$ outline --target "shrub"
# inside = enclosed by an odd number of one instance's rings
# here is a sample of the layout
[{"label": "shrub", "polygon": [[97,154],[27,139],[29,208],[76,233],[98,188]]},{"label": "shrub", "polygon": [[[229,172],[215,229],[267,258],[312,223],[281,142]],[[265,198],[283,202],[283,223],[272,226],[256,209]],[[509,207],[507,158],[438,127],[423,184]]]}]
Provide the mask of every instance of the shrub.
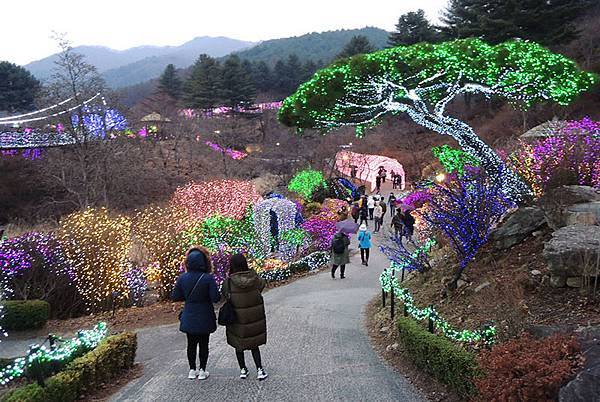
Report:
[{"label": "shrub", "polygon": [[321,251],[317,251],[296,261],[289,264],[288,268],[291,273],[308,272],[315,270],[322,267],[328,263],[330,258],[328,252]]},{"label": "shrub", "polygon": [[472,380],[480,374],[474,354],[467,351],[443,337],[430,333],[411,318],[400,317],[397,322],[400,339],[415,365],[429,373],[443,383],[449,386],[462,396],[472,395],[476,389]]},{"label": "shrub", "polygon": [[29,300],[25,301],[21,300],[13,300],[11,301],[5,301],[2,303],[4,307],[4,316],[0,321],[2,328],[9,330],[19,330],[38,329],[43,327],[49,318],[50,314],[50,306],[47,302],[39,300]]},{"label": "shrub", "polygon": [[561,386],[574,376],[579,364],[579,346],[575,338],[559,334],[540,340],[532,338],[528,333],[518,338],[497,346],[490,352],[484,353],[480,359],[480,364],[486,376],[475,381],[483,400],[510,400],[529,401],[556,400]]},{"label": "shrub", "polygon": [[97,311],[105,311],[113,308],[113,303],[127,301],[129,297],[129,290],[125,274],[130,268],[129,256],[132,248],[130,219],[124,216],[111,216],[105,208],[95,209],[90,208],[83,211],[74,213],[61,220],[60,227],[60,240],[66,254],[76,273],[76,285],[78,290],[85,302],[88,310]]},{"label": "shrub", "polygon": [[12,391],[3,398],[3,402],[35,402],[39,401],[50,402],[68,402],[76,400],[85,393],[92,392],[102,384],[110,381],[120,376],[122,372],[132,367],[134,363],[137,344],[137,339],[135,333],[124,333],[106,338],[97,348],[74,360],[65,367],[65,369],[47,380],[44,387],[34,384],[23,386]]},{"label": "shrub", "polygon": [[305,200],[310,201],[316,191],[323,187],[326,187],[326,183],[324,178],[322,172],[308,169],[298,172],[289,183],[288,188],[290,191],[298,194]]}]

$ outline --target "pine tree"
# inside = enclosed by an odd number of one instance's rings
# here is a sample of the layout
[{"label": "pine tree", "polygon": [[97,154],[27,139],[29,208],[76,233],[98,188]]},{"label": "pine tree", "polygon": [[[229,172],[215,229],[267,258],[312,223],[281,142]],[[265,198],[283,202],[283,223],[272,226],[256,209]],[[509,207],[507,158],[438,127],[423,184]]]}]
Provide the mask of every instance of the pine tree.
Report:
[{"label": "pine tree", "polygon": [[219,89],[220,97],[225,105],[234,108],[252,105],[256,95],[256,91],[253,82],[251,74],[244,66],[238,55],[234,55],[227,58],[223,65],[222,69],[221,84]]},{"label": "pine tree", "polygon": [[302,71],[301,82],[304,82],[308,80],[317,70],[318,69],[316,64],[310,59],[304,63]]},{"label": "pine tree", "polygon": [[160,92],[162,92],[170,96],[174,99],[178,99],[181,95],[182,86],[182,82],[177,73],[174,64],[168,64],[165,69],[162,75],[160,76],[158,88]]},{"label": "pine tree", "polygon": [[265,92],[271,90],[273,85],[273,79],[271,70],[265,61],[260,61],[255,63],[253,67],[253,79],[256,89],[259,91]]},{"label": "pine tree", "polygon": [[39,81],[25,68],[9,62],[4,61],[0,63],[0,110],[12,112],[19,111],[24,111],[31,110],[34,105],[34,100],[40,85]]},{"label": "pine tree", "polygon": [[437,42],[441,39],[439,33],[435,27],[431,25],[427,19],[423,10],[420,9],[415,12],[411,12],[401,15],[396,26],[396,31],[391,33],[388,40],[388,44],[392,47],[404,45],[409,45],[421,42]]},{"label": "pine tree", "polygon": [[187,107],[202,109],[211,109],[219,105],[220,100],[219,96],[221,84],[221,66],[215,59],[203,53],[192,67],[190,78],[185,82],[185,99]]},{"label": "pine tree", "polygon": [[490,1],[478,0],[450,0],[449,7],[443,12],[441,20],[445,25],[440,29],[451,39],[460,38],[479,37],[491,43],[497,43],[514,38],[528,39],[549,46],[568,42],[576,38],[578,34],[574,21],[580,16],[585,8],[591,4],[591,0],[494,0]]},{"label": "pine tree", "polygon": [[344,48],[340,53],[337,58],[345,58],[353,56],[359,54],[363,54],[373,52],[375,49],[371,44],[366,36],[362,35],[356,35],[346,44]]}]

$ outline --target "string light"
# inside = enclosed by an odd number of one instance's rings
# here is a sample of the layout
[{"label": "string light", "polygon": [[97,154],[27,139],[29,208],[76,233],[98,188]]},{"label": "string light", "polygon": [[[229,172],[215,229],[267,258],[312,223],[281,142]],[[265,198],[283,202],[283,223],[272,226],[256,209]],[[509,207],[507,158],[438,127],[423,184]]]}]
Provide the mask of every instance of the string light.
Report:
[{"label": "string light", "polygon": [[82,330],[78,331],[76,336],[68,340],[64,340],[55,336],[51,336],[56,345],[49,348],[43,345],[31,345],[26,356],[15,359],[11,364],[0,370],[0,385],[5,386],[10,382],[23,376],[29,368],[36,364],[52,363],[57,364],[64,364],[72,360],[76,357],[96,348],[101,341],[107,337],[108,333],[108,328],[105,322],[100,322],[91,330]]},{"label": "string light", "polygon": [[247,207],[262,199],[252,182],[233,180],[214,180],[200,183],[191,183],[186,186],[177,189],[172,199],[173,205],[183,207],[191,217],[199,221],[212,215],[218,214],[222,216],[239,220],[243,218]]},{"label": "string light", "polygon": [[[465,166],[479,166],[479,161],[469,154],[461,150],[452,148],[446,144],[441,146],[432,148],[433,156],[439,160],[447,173],[452,173],[457,172],[461,175],[463,174]],[[438,181],[443,181],[443,179]]]},{"label": "string light", "polygon": [[325,181],[322,172],[310,169],[297,172],[288,185],[288,190],[298,194],[305,200],[311,200],[312,195],[319,189],[325,186]]},{"label": "string light", "polygon": [[89,208],[83,211],[71,214],[64,218],[60,224],[59,238],[68,260],[73,267],[76,275],[76,288],[86,303],[87,309],[93,311],[106,310],[112,307],[114,303],[126,300],[130,296],[125,275],[129,267],[129,255],[132,247],[131,232],[131,221],[123,216],[111,217],[105,208],[95,209]]},{"label": "string light", "polygon": [[247,153],[229,148],[225,148],[221,146],[220,145],[210,141],[206,141],[206,143],[210,148],[214,150],[222,153],[226,155],[235,160],[239,160],[243,159],[248,155]]},{"label": "string light", "polygon": [[285,262],[292,259],[296,252],[297,246],[288,242],[283,238],[282,234],[296,228],[295,220],[297,212],[296,204],[289,200],[278,198],[270,198],[261,201],[256,204],[254,208],[254,220],[255,230],[258,237],[258,241],[262,248],[262,254],[267,255],[272,251],[277,251]]},{"label": "string light", "polygon": [[514,201],[532,192],[516,173],[506,167],[496,153],[479,138],[468,124],[444,114],[447,104],[460,94],[477,93],[487,96],[500,96],[526,107],[538,102],[553,101],[562,105],[569,104],[581,93],[591,88],[598,80],[596,75],[580,70],[574,62],[535,43],[519,40],[509,41],[493,46],[478,39],[465,39],[436,44],[423,43],[387,49],[341,61],[317,72],[312,79],[300,86],[295,94],[285,99],[279,112],[279,119],[284,124],[297,127],[300,132],[307,127],[328,130],[347,125],[356,126],[357,136],[362,136],[367,128],[376,125],[385,114],[407,113],[417,124],[455,139],[463,150],[478,160],[490,177],[501,185],[504,193]]}]

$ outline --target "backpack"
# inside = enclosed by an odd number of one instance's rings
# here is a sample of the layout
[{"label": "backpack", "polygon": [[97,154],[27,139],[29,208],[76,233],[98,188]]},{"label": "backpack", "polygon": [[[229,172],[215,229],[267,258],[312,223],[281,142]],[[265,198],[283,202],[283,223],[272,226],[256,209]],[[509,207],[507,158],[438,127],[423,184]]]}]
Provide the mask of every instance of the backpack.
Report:
[{"label": "backpack", "polygon": [[343,254],[345,250],[346,246],[344,240],[344,236],[337,236],[333,241],[332,246],[334,254]]}]

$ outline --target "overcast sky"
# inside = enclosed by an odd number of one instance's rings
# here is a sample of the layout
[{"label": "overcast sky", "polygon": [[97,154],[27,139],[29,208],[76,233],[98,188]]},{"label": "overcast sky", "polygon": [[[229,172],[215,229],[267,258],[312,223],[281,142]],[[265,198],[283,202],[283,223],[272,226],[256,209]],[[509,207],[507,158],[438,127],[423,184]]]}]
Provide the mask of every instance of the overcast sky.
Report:
[{"label": "overcast sky", "polygon": [[1,2],[0,45],[0,60],[7,60],[19,64],[25,64],[56,52],[57,48],[51,37],[53,31],[66,33],[74,45],[101,45],[117,49],[122,49],[142,45],[179,45],[198,36],[225,36],[244,40],[255,41],[299,35],[310,32],[371,26],[392,30],[399,16],[405,12],[423,8],[430,20],[437,20],[440,10],[445,7],[447,0],[422,0],[418,1],[400,0],[311,0],[292,1],[277,0],[208,0],[162,0],[102,0],[98,1],[66,0],[6,0]]}]

